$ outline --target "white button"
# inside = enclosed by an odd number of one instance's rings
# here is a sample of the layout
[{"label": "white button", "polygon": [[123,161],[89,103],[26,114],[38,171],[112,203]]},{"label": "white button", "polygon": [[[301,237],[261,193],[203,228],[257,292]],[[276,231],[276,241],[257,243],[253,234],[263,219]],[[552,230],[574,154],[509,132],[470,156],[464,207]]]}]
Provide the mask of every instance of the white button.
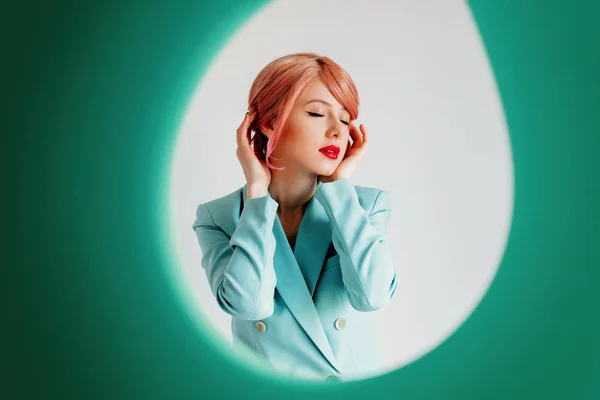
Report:
[{"label": "white button", "polygon": [[334,325],[337,330],[341,330],[345,328],[346,324],[346,320],[343,318],[338,318],[337,320],[336,318]]},{"label": "white button", "polygon": [[256,324],[256,328],[259,332],[264,333],[267,329],[267,328],[266,324],[262,321],[258,321]]}]

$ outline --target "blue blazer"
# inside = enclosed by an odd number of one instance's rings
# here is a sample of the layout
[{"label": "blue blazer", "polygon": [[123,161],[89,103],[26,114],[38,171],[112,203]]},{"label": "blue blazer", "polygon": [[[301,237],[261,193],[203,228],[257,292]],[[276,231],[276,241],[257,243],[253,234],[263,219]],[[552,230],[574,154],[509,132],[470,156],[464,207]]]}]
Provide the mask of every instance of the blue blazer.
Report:
[{"label": "blue blazer", "polygon": [[363,323],[362,313],[380,309],[392,299],[397,287],[397,278],[386,233],[391,211],[388,193],[378,189],[353,185],[348,178],[328,183],[319,182],[315,193],[308,204],[298,230],[294,250],[290,245],[277,215],[278,203],[269,195],[247,200],[247,185],[225,196],[199,205],[193,227],[203,254],[201,263],[206,272],[212,292],[222,310],[232,316],[232,334],[234,343],[242,343],[261,356],[276,369],[284,373],[307,378],[336,380],[360,376],[365,371],[376,367],[377,357],[374,345],[376,341],[371,325]]}]

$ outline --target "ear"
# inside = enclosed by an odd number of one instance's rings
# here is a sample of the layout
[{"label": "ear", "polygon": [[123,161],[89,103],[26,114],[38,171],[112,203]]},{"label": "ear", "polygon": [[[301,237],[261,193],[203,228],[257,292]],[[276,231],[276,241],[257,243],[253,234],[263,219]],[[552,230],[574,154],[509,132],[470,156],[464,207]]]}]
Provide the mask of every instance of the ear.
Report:
[{"label": "ear", "polygon": [[264,126],[263,125],[260,129],[262,133],[266,136],[267,136],[270,140],[273,134],[273,129],[268,128]]},{"label": "ear", "polygon": [[268,126],[261,126],[260,129],[262,133],[270,139],[271,139],[272,136],[274,131],[274,118],[269,121]]}]

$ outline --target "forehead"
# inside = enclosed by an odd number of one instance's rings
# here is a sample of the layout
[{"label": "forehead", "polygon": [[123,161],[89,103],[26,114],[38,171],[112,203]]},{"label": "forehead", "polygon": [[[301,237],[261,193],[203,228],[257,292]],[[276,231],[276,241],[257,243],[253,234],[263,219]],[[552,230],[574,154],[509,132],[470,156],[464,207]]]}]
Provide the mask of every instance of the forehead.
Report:
[{"label": "forehead", "polygon": [[[320,80],[318,80],[313,82],[307,86],[298,98],[297,105],[303,105],[307,102],[313,100],[318,99],[326,101],[330,103],[335,107],[339,108],[343,108],[327,88]],[[321,103],[310,103],[317,105]]]}]

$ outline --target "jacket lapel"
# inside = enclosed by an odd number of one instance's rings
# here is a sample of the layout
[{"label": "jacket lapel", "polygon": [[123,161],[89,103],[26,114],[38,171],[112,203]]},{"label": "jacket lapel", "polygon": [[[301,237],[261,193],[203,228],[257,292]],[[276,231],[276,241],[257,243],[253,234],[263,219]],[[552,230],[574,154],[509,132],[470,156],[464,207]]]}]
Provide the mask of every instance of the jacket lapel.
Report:
[{"label": "jacket lapel", "polygon": [[329,218],[320,202],[313,197],[308,205],[298,230],[294,252],[295,257],[306,282],[311,298],[314,294],[314,291],[329,247],[332,241],[332,231]]},{"label": "jacket lapel", "polygon": [[[312,297],[331,238],[331,230],[328,217],[319,202],[313,197],[306,209],[298,230],[294,253],[292,251],[278,216],[275,219],[273,231],[277,243],[274,258],[274,265],[277,279],[276,288],[290,311],[317,347],[335,369],[337,370],[336,361],[330,346],[314,303]],[[243,188],[243,196],[244,204],[247,200],[247,184]]]}]

